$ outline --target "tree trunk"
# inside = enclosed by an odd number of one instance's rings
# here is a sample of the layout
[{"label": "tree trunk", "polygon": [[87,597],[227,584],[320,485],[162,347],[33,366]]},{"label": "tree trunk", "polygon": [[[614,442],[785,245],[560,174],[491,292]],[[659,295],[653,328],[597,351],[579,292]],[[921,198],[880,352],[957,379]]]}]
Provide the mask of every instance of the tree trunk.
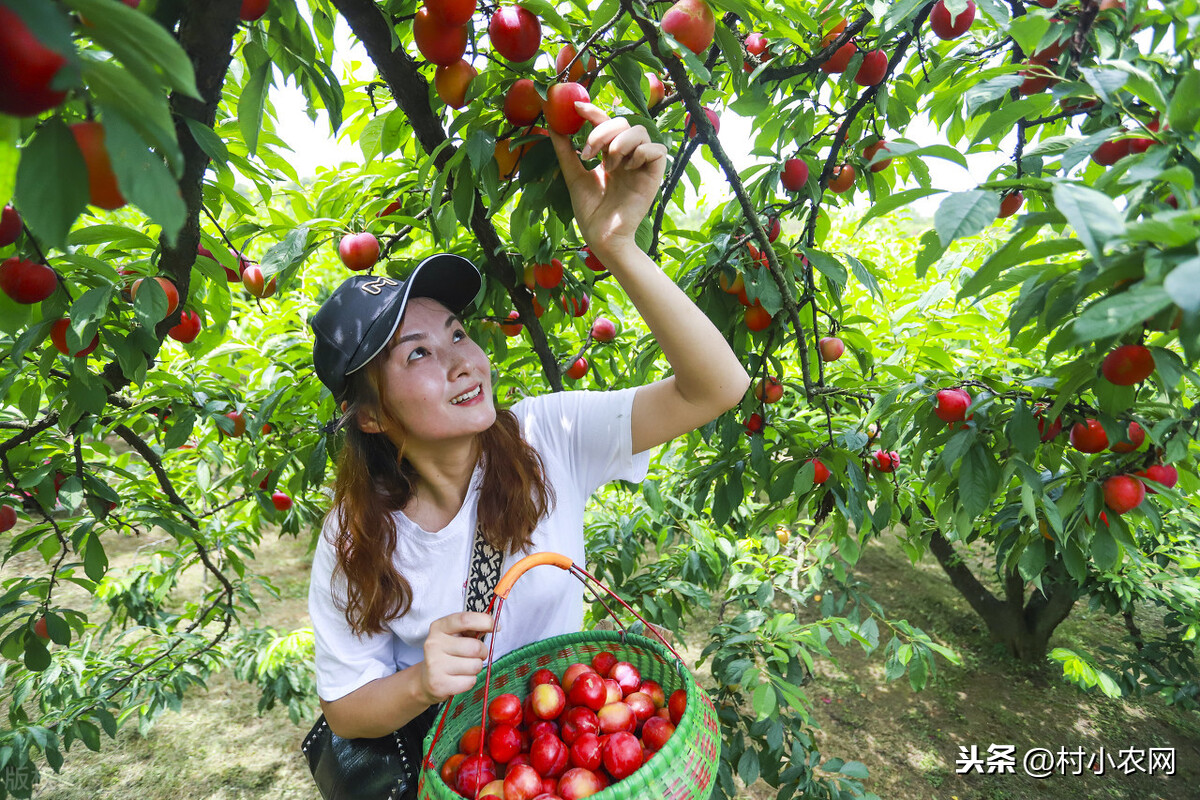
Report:
[{"label": "tree trunk", "polygon": [[963,561],[951,543],[934,529],[931,539],[931,550],[954,586],[984,621],[993,640],[1004,644],[1011,656],[1025,663],[1039,665],[1045,660],[1050,638],[1057,627],[1069,614],[1079,594],[1079,589],[1064,570],[1049,567],[1043,575],[1043,592],[1034,588],[1027,602],[1025,596],[1025,580],[1014,570],[1005,575],[1004,598],[1000,599],[983,586]]}]

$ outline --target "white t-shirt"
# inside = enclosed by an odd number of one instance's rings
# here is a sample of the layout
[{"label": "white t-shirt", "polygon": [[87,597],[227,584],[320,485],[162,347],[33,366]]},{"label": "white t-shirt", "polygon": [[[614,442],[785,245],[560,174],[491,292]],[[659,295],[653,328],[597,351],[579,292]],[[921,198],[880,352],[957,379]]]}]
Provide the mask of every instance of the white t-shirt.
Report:
[{"label": "white t-shirt", "polygon": [[[337,514],[329,514],[314,554],[309,593],[309,612],[315,635],[316,682],[319,696],[326,701],[337,700],[371,681],[394,673],[424,659],[423,644],[432,621],[464,609],[465,591],[476,524],[477,501],[484,471],[477,465],[463,504],[455,518],[439,532],[426,532],[401,512],[396,512],[397,544],[392,562],[411,585],[414,600],[408,613],[387,623],[387,632],[359,637],[352,632],[338,604],[345,598],[345,576],[333,580],[336,552],[331,541]],[[526,441],[542,455],[547,478],[556,493],[556,503],[534,530],[532,552],[550,551],[568,555],[577,565],[585,565],[583,522],[585,504],[596,489],[615,478],[639,483],[647,474],[650,452],[632,454],[632,400],[638,387],[612,391],[566,391],[522,399],[511,407]],[[538,566],[520,577],[504,604],[495,643],[495,658],[534,641],[579,630],[583,612],[583,585],[577,578],[554,566]],[[528,553],[517,553],[505,557],[504,570]]]}]

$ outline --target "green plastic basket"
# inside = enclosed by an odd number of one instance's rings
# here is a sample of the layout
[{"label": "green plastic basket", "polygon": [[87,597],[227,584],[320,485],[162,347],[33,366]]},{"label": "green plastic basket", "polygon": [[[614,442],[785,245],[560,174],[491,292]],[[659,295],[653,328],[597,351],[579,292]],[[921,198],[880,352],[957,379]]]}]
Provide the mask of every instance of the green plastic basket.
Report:
[{"label": "green plastic basket", "polygon": [[[490,698],[502,693],[513,693],[523,700],[529,694],[528,677],[536,669],[547,668],[559,674],[573,662],[589,663],[599,652],[608,651],[637,667],[643,678],[659,682],[668,696],[679,688],[687,691],[686,711],[672,736],[661,749],[632,774],[592,796],[596,800],[622,800],[660,798],[668,800],[706,800],[713,792],[720,751],[719,727],[714,704],[671,648],[645,636],[618,631],[594,630],[562,635],[531,643],[496,660],[489,670],[481,671],[474,688],[453,697],[445,705],[426,738],[418,791],[420,800],[461,800],[461,796],[441,779],[440,765],[458,750],[459,739],[471,726],[485,724],[485,709]],[[553,563],[611,592],[563,557],[566,564],[537,558],[548,554],[536,554],[513,566],[506,579],[532,558],[538,563]],[[495,619],[513,581],[502,580],[495,591],[499,603]]]}]

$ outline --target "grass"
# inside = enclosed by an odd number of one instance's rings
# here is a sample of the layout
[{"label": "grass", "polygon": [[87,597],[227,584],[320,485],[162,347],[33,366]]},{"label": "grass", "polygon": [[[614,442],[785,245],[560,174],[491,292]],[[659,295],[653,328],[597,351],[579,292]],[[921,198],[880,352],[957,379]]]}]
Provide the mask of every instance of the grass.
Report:
[{"label": "grass", "polygon": [[[1154,700],[1116,701],[1078,691],[1048,670],[1034,670],[1013,662],[988,641],[985,631],[933,562],[912,566],[897,546],[876,542],[865,550],[860,573],[892,616],[908,619],[960,653],[963,666],[943,664],[924,692],[914,692],[905,681],[886,683],[881,662],[851,648],[838,653],[838,663],[822,663],[808,690],[815,702],[822,756],[862,760],[872,772],[866,787],[885,800],[1194,800],[1200,793],[1200,718]],[[256,716],[257,690],[222,673],[184,703],[183,713],[164,715],[144,739],[130,725],[114,740],[103,740],[100,754],[73,746],[60,776],[46,768],[34,797],[58,800],[137,797],[141,800],[227,800],[269,797],[278,800],[317,800],[318,796],[298,748],[308,726],[293,725],[281,707]],[[1175,747],[1176,776],[1060,774],[1037,780],[1022,773],[1020,757],[1030,747],[1080,749],[1093,754],[1103,746],[1111,755],[1123,748]],[[256,559],[282,593],[281,600],[266,603],[260,624],[290,629],[306,626],[307,559],[304,541],[265,539]],[[1117,621],[1079,607],[1061,628],[1051,644],[1119,642],[1124,632]],[[1013,744],[1017,754],[1016,774],[957,774],[959,748],[975,745],[983,754],[990,744]],[[765,800],[774,796],[771,788],[758,783],[744,792],[746,799]],[[114,569],[130,562],[136,549],[131,545],[113,559]]]}]

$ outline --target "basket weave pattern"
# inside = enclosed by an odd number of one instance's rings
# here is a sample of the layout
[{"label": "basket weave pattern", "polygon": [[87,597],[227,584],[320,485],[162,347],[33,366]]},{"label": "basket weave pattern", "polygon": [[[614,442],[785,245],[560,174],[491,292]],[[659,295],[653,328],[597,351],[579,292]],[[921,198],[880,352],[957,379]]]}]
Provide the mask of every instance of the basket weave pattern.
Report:
[{"label": "basket weave pattern", "polygon": [[[631,662],[643,676],[661,684],[667,696],[679,689],[687,690],[687,710],[669,741],[633,774],[592,796],[597,800],[648,800],[662,798],[669,800],[706,800],[713,791],[720,750],[719,728],[713,702],[695,681],[690,672],[660,643],[646,637],[614,631],[584,631],[535,642],[502,657],[493,664],[488,699],[510,691],[523,700],[529,692],[528,677],[534,670],[545,667],[560,675],[573,662],[589,663],[601,651],[611,651],[619,660]],[[443,708],[444,723],[439,736],[436,721],[425,741],[419,796],[423,800],[460,800],[460,795],[440,779],[440,764],[457,751],[460,738],[471,726],[481,724],[483,716],[485,671],[480,673],[473,689],[455,696]]]}]

